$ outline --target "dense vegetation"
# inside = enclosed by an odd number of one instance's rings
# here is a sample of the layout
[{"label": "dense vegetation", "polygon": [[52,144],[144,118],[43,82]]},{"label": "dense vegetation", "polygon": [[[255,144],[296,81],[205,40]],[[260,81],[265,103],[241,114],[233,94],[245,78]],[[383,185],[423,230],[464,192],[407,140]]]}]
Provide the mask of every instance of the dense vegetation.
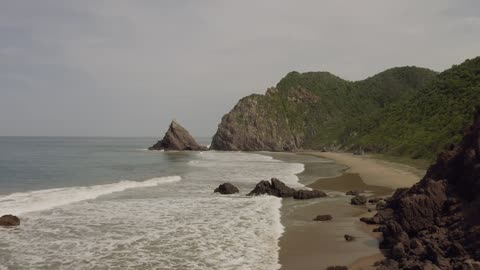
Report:
[{"label": "dense vegetation", "polygon": [[304,136],[302,147],[316,149],[327,148],[362,149],[383,153],[408,156],[415,158],[431,158],[447,145],[457,142],[461,137],[462,131],[470,121],[476,106],[480,105],[480,56],[438,74],[428,69],[412,67],[393,68],[362,81],[354,82],[345,81],[327,72],[313,72],[305,73],[291,72],[277,84],[275,94],[269,96],[265,99],[272,114],[283,114],[293,135],[301,132]]},{"label": "dense vegetation", "polygon": [[368,149],[398,155],[405,155],[415,158],[431,158],[447,146],[451,144],[459,142],[464,130],[470,122],[476,107],[480,105],[480,56],[443,72],[425,86],[394,102],[378,113],[372,115],[360,125],[351,125],[348,129],[357,131],[357,136],[343,136],[344,143],[349,143],[359,147],[364,147]]}]

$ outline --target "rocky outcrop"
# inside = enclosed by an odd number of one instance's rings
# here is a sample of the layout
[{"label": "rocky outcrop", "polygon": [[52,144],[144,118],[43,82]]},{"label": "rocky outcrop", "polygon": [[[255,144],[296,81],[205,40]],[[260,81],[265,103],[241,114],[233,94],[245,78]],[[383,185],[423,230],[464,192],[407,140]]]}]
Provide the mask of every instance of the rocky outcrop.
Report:
[{"label": "rocky outcrop", "polygon": [[358,143],[361,136],[366,136],[358,132],[365,130],[364,126],[369,126],[372,119],[371,114],[387,107],[391,102],[396,102],[407,94],[420,89],[436,76],[435,72],[413,67],[404,67],[386,71],[371,77],[363,81],[353,82],[344,80],[328,72],[290,72],[273,87],[269,88],[264,95],[255,94],[242,98],[231,111],[224,115],[212,140],[211,148],[215,150],[246,151],[294,151],[298,149],[355,150],[357,154],[362,154],[364,149],[370,151],[380,148],[368,144],[364,147]]},{"label": "rocky outcrop", "polygon": [[250,196],[265,195],[270,195],[283,198],[286,197],[292,197],[299,200],[306,199],[311,199],[315,198],[326,197],[327,195],[325,192],[317,190],[296,190],[287,186],[281,181],[273,177],[270,182],[264,180],[264,181],[259,182],[251,192],[246,195]]},{"label": "rocky outcrop", "polygon": [[225,183],[220,185],[213,191],[216,193],[218,193],[226,195],[232,194],[239,193],[239,189],[232,184],[228,183]]},{"label": "rocky outcrop", "polygon": [[[213,137],[210,149],[218,150],[241,151],[255,151],[259,150],[272,151],[294,151],[301,145],[304,134],[300,132],[296,133],[291,130],[286,116],[274,106],[274,97],[270,96],[256,95],[251,95],[240,100],[236,106],[227,114],[222,118],[217,131]],[[269,90],[274,95],[278,95],[274,90]]]},{"label": "rocky outcrop", "polygon": [[387,201],[384,209],[379,211],[373,218],[361,219],[366,223],[382,225],[376,230],[383,232],[384,239],[379,247],[386,250],[387,259],[380,263],[379,269],[480,269],[480,111],[478,111],[473,124],[466,132],[462,141],[458,146],[452,146],[438,156],[436,163],[429,168],[424,178],[410,189],[399,189]]},{"label": "rocky outcrop", "polygon": [[248,196],[265,195],[263,194],[279,197],[293,197],[293,195],[295,191],[294,189],[287,186],[281,181],[279,179],[273,178],[272,178],[270,182],[266,181],[262,181],[258,183],[252,191],[248,194],[247,193]]},{"label": "rocky outcrop", "polygon": [[4,215],[0,217],[0,226],[10,227],[11,226],[16,226],[20,225],[20,219],[17,217],[13,215]]},{"label": "rocky outcrop", "polygon": [[365,205],[367,202],[367,198],[365,196],[359,195],[357,195],[352,198],[351,199],[351,204],[354,205]]},{"label": "rocky outcrop", "polygon": [[293,195],[293,198],[296,199],[300,200],[307,199],[319,198],[323,197],[327,197],[327,195],[325,192],[318,190],[296,190]]},{"label": "rocky outcrop", "polygon": [[197,143],[187,130],[180,125],[179,123],[174,120],[171,123],[168,130],[162,140],[153,145],[149,150],[163,150],[167,151],[172,150],[184,151],[185,150],[194,151],[198,151],[207,150],[207,147],[201,146]]}]

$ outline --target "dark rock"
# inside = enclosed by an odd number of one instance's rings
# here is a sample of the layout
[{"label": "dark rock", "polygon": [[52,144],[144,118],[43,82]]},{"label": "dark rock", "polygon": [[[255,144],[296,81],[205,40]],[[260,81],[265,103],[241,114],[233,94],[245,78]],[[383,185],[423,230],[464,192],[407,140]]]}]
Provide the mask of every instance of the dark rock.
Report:
[{"label": "dark rock", "polygon": [[234,194],[239,192],[239,189],[233,185],[229,183],[225,183],[220,185],[214,191],[215,193],[226,194],[224,195],[230,194]]},{"label": "dark rock", "polygon": [[328,195],[325,192],[317,190],[298,190],[293,193],[294,200],[295,199],[309,199],[325,197]]},{"label": "dark rock", "polygon": [[382,200],[381,200],[377,202],[376,205],[376,209],[377,211],[385,209],[385,208],[387,205],[386,201]]},{"label": "dark rock", "polygon": [[351,204],[354,205],[365,205],[367,201],[366,197],[365,196],[357,195],[351,199]]},{"label": "dark rock", "polygon": [[347,234],[348,235],[344,235],[345,240],[349,242],[352,241],[356,240],[354,239],[356,238],[352,236]]},{"label": "dark rock", "polygon": [[17,217],[13,215],[4,215],[0,217],[0,226],[16,226],[20,225],[20,219]]},{"label": "dark rock", "polygon": [[399,269],[399,265],[397,261],[390,259],[384,259],[380,264],[377,269],[380,270],[397,270]]},{"label": "dark rock", "polygon": [[250,196],[261,195],[265,194],[274,196],[279,197],[292,197],[295,191],[294,189],[287,186],[281,181],[275,178],[271,178],[271,182],[266,181],[262,181],[258,183],[252,191],[248,194],[246,195]]},{"label": "dark rock", "polygon": [[316,221],[327,221],[332,220],[332,216],[327,214],[328,215],[319,215],[312,220]]},{"label": "dark rock", "polygon": [[327,270],[348,270],[348,267],[344,266],[331,266],[327,267]]},{"label": "dark rock", "polygon": [[373,219],[375,218],[363,217],[359,219],[361,220],[360,221],[364,223],[372,225],[375,224],[379,224]]},{"label": "dark rock", "polygon": [[198,151],[207,150],[207,147],[201,146],[197,143],[187,130],[174,120],[171,123],[168,130],[162,140],[153,145],[149,150],[163,150],[167,151],[171,150],[186,151],[184,150],[191,151]]},{"label": "dark rock", "polygon": [[399,243],[397,243],[392,249],[392,255],[394,259],[399,260],[403,258],[407,255],[404,248],[403,244]]},{"label": "dark rock", "polygon": [[[408,189],[399,189],[379,207],[378,213],[372,218],[361,220],[371,224],[381,224],[379,231],[383,232],[383,239],[380,245],[388,259],[382,262],[378,269],[430,269],[434,270],[443,269],[480,269],[480,195],[480,110],[477,110],[473,125],[465,131],[464,137],[459,145],[452,147],[438,155],[436,162],[431,166],[421,181]],[[387,266],[387,262],[398,264],[391,267]]]},{"label": "dark rock", "polygon": [[360,192],[356,190],[353,190],[346,192],[346,195],[351,196],[355,196],[360,195]]},{"label": "dark rock", "polygon": [[296,190],[287,186],[281,181],[275,178],[272,178],[271,181],[272,182],[264,181],[259,182],[251,192],[246,195],[250,196],[261,195],[265,194],[280,197],[292,197],[295,199],[307,199],[318,198],[328,196],[324,192],[317,190]]}]

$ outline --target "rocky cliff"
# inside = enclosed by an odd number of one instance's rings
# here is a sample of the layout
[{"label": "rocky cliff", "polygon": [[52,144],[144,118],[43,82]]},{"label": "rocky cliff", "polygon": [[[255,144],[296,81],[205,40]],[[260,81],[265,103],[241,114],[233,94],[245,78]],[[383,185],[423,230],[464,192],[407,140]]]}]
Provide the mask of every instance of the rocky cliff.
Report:
[{"label": "rocky cliff", "polygon": [[211,148],[217,150],[239,150],[252,151],[256,150],[279,151],[293,151],[300,148],[312,148],[317,149],[334,148],[345,144],[342,137],[348,129],[349,123],[355,123],[395,101],[401,97],[416,91],[436,76],[433,71],[412,67],[403,67],[389,70],[360,82],[349,82],[327,72],[310,72],[304,73],[292,72],[288,74],[274,87],[267,90],[265,95],[254,94],[240,100],[230,112],[223,117],[213,138]]},{"label": "rocky cliff", "polygon": [[182,151],[186,150],[195,151],[206,150],[207,148],[199,145],[186,129],[182,127],[179,123],[174,120],[170,124],[168,129],[162,140],[159,141],[148,149],[151,150],[166,150],[164,151],[175,150]]},{"label": "rocky cliff", "polygon": [[385,209],[378,212],[374,218],[363,220],[369,223],[377,223],[382,225],[379,230],[383,232],[384,239],[380,247],[385,250],[385,254],[388,259],[382,262],[379,269],[480,269],[480,111],[477,111],[473,125],[466,131],[462,141],[459,145],[453,146],[439,155],[435,164],[430,167],[425,176],[420,182],[409,189],[399,189],[388,202]]}]

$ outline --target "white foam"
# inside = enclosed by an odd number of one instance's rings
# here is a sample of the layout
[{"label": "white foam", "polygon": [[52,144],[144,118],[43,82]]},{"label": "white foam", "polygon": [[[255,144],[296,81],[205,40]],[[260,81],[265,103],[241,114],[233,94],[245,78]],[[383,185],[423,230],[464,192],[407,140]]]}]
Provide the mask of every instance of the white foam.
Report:
[{"label": "white foam", "polygon": [[[60,265],[70,269],[138,269],[251,270],[255,269],[274,270],[281,268],[278,262],[279,250],[278,241],[284,230],[280,217],[281,198],[269,196],[250,197],[241,195],[223,196],[213,194],[213,188],[224,182],[234,183],[243,195],[251,190],[258,181],[276,177],[292,186],[300,185],[295,174],[303,172],[303,164],[284,163],[267,156],[237,152],[221,152],[209,151],[191,155],[195,158],[186,170],[182,167],[182,181],[153,188],[137,189],[96,200],[90,200],[61,206],[46,212],[34,212],[23,215],[21,230],[0,230],[0,246],[8,246],[4,264],[10,268],[39,269],[53,269]],[[7,203],[0,198],[0,210]],[[14,202],[8,207],[16,207]]]},{"label": "white foam", "polygon": [[48,189],[28,192],[16,193],[0,197],[0,215],[7,214],[12,214],[17,215],[29,212],[45,210],[64,205],[85,200],[89,200],[94,199],[100,196],[133,188],[150,187],[163,183],[175,182],[181,180],[181,176],[169,176],[150,179],[143,181],[134,181],[124,180],[110,184],[76,187]]}]

